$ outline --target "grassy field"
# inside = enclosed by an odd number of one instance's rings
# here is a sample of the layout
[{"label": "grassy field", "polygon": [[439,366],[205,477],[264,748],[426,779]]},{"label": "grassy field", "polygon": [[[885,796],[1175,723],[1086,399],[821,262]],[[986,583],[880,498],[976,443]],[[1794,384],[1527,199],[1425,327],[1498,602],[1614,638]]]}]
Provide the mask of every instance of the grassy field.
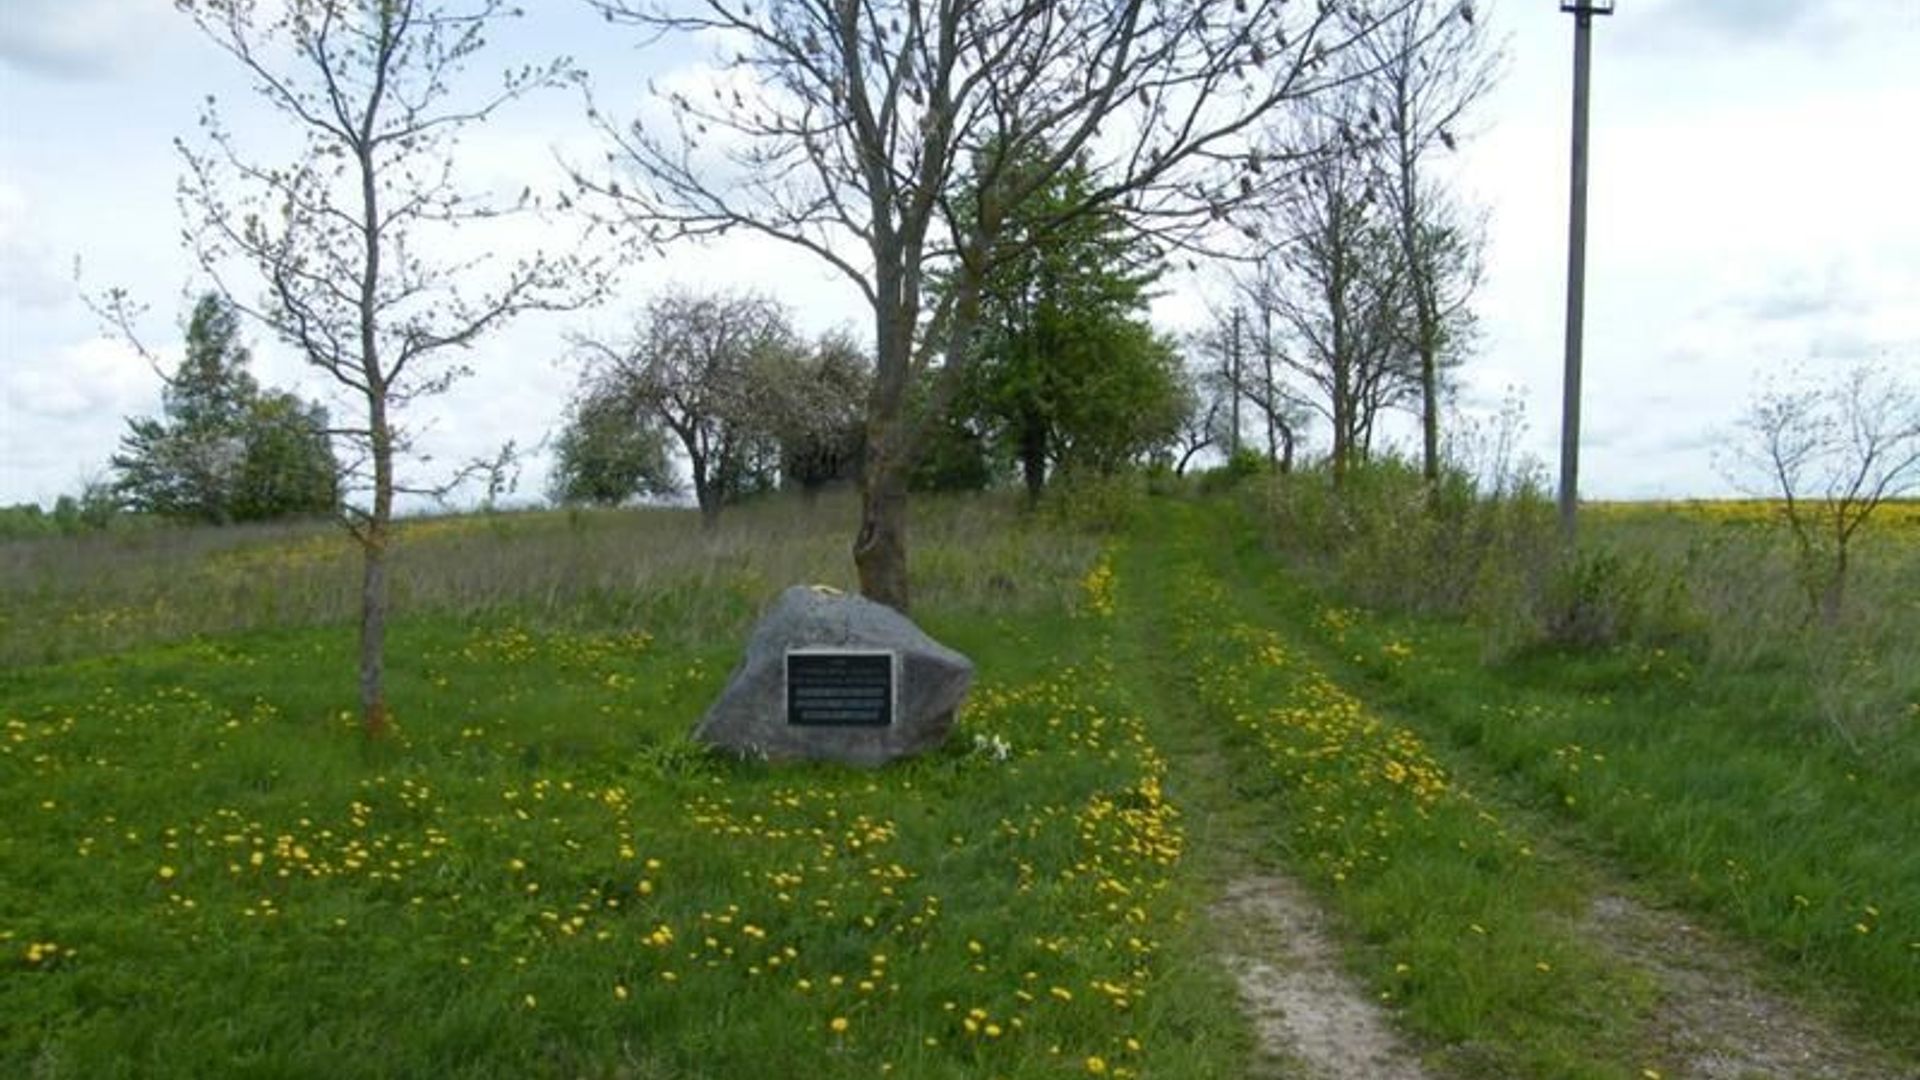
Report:
[{"label": "grassy field", "polygon": [[527,514],[414,522],[403,547],[390,669],[399,736],[369,748],[351,718],[351,559],[340,537],[319,529],[162,533],[10,545],[0,564],[0,1075],[43,1076],[844,1076],[1293,1076],[1296,1063],[1259,1061],[1209,910],[1227,881],[1264,869],[1298,878],[1332,916],[1348,978],[1388,1014],[1436,1076],[1687,1076],[1688,1055],[1660,1026],[1663,987],[1582,923],[1594,898],[1619,892],[1691,915],[1755,953],[1753,977],[1907,1068],[1920,1044],[1920,822],[1914,803],[1916,725],[1875,728],[1870,757],[1796,714],[1795,674],[1744,675],[1726,658],[1637,646],[1583,652],[1521,651],[1486,664],[1483,628],[1457,619],[1358,608],[1324,575],[1274,559],[1256,515],[1229,501],[1147,500],[1131,529],[1102,536],[992,500],[924,503],[915,524],[917,615],[932,633],[974,657],[981,677],[949,748],[897,768],[768,767],[707,757],[683,736],[720,687],[758,608],[796,580],[846,584],[847,502],[744,507],[709,538],[681,513]]},{"label": "grassy field", "polygon": [[[678,510],[580,510],[416,519],[402,523],[391,570],[395,612],[405,616],[441,615],[485,624],[515,619],[553,627],[644,626],[653,634],[691,645],[723,639],[745,627],[763,602],[788,583],[804,580],[851,588],[850,539],[857,525],[857,505],[843,496],[812,501],[771,500],[730,511],[712,536],[702,532],[697,515]],[[338,526],[310,525],[148,530],[0,544],[0,666],[30,666],[206,635],[347,624],[358,605],[358,553]],[[1015,613],[1057,600],[1062,588],[1091,559],[1096,540],[1071,533],[1040,534],[1021,525],[1014,500],[954,501],[927,497],[917,502],[915,589],[930,608],[962,615]]]},{"label": "grassy field", "polygon": [[[599,628],[557,619],[538,569],[576,549],[578,524],[539,520],[419,527],[412,595],[450,596],[424,567],[435,545],[483,545],[492,568],[524,567],[521,596],[484,595],[463,611],[442,601],[398,623],[391,648],[400,739],[368,751],[343,712],[350,640],[323,605],[260,628],[108,653],[7,673],[0,784],[12,813],[0,851],[0,945],[11,956],[0,991],[5,1075],[762,1075],[775,1063],[807,1075],[1228,1075],[1238,1046],[1221,982],[1187,954],[1179,816],[1159,792],[1162,763],[1111,670],[1094,542],[992,519],[993,507],[968,506],[969,525],[933,514],[921,530],[932,629],[980,659],[984,674],[951,750],[887,772],[772,768],[720,761],[691,751],[682,734],[719,688],[750,614],[776,584],[832,576],[837,520],[796,535],[787,507],[742,516],[712,550],[646,522],[592,522],[634,545],[636,565],[687,563],[659,597],[612,598]],[[301,535],[203,552],[185,584],[255,564],[289,577],[333,570],[305,560],[326,538]],[[147,632],[249,618],[231,594],[166,593],[141,565],[100,587],[117,601],[153,581],[155,606],[178,616]],[[1021,587],[988,580],[1026,570]]]},{"label": "grassy field", "polygon": [[[1720,641],[1626,642],[1595,649],[1530,648],[1488,662],[1484,629],[1459,620],[1358,608],[1318,574],[1272,574],[1273,558],[1254,529],[1222,527],[1215,546],[1233,551],[1243,595],[1257,595],[1310,665],[1265,700],[1304,700],[1310,737],[1313,717],[1387,715],[1395,735],[1423,748],[1375,751],[1380,776],[1418,793],[1419,775],[1409,762],[1428,752],[1525,819],[1545,841],[1613,879],[1610,885],[1696,915],[1770,955],[1765,977],[1792,987],[1817,1009],[1843,1014],[1854,1031],[1914,1053],[1920,1046],[1920,809],[1911,796],[1920,777],[1920,671],[1905,665],[1915,646],[1913,591],[1863,591],[1854,625],[1833,631],[1861,654],[1891,666],[1892,703],[1882,685],[1860,695],[1884,712],[1857,738],[1840,736],[1823,718],[1815,681],[1824,641],[1809,656],[1793,637],[1753,651],[1741,646],[1762,627],[1722,627]],[[1724,508],[1607,509],[1590,528],[1590,544],[1652,561],[1689,545],[1695,552],[1733,543],[1749,555],[1713,571],[1743,566],[1753,616],[1791,603],[1752,554],[1774,540],[1750,533],[1726,539],[1730,516]],[[1880,537],[1870,582],[1908,581],[1920,566],[1920,538],[1903,519]],[[1480,865],[1506,879],[1503,892],[1527,888],[1525,872],[1509,878],[1498,842]],[[1315,862],[1367,844],[1317,842]],[[1298,651],[1273,655],[1273,666],[1300,668]],[[1821,638],[1828,632],[1794,622],[1795,632]],[[1445,873],[1421,872],[1419,885],[1445,880]]]}]

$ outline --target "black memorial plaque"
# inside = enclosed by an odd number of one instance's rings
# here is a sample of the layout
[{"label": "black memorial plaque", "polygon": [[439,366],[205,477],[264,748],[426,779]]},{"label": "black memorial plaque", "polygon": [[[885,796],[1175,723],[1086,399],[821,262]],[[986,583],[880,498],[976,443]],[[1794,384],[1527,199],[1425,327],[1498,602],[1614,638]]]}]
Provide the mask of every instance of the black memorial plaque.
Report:
[{"label": "black memorial plaque", "polygon": [[885,727],[892,724],[895,704],[895,655],[892,651],[856,650],[791,650],[786,653],[787,720],[789,725]]}]

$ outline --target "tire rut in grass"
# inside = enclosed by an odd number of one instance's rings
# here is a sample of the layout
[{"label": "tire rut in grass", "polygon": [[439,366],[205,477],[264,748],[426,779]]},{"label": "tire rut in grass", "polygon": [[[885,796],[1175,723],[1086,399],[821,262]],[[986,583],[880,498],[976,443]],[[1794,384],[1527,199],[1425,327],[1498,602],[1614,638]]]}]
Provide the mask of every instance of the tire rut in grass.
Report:
[{"label": "tire rut in grass", "polygon": [[1644,972],[1659,989],[1649,1026],[1682,1076],[1710,1080],[1916,1080],[1920,1073],[1894,1064],[1784,997],[1764,988],[1755,976],[1755,962],[1739,949],[1672,913],[1650,908],[1624,895],[1603,891],[1595,895],[1580,929],[1608,953]]},{"label": "tire rut in grass", "polygon": [[[1920,1080],[1920,1068],[1896,1062],[1881,1046],[1845,1032],[1808,1005],[1766,987],[1766,962],[1743,946],[1698,927],[1680,915],[1631,899],[1618,868],[1575,852],[1583,847],[1570,833],[1571,826],[1535,820],[1533,837],[1546,860],[1565,867],[1588,898],[1581,916],[1570,920],[1568,930],[1619,969],[1635,971],[1654,987],[1653,1002],[1641,1020],[1655,1056],[1664,1061],[1667,1076],[1705,1080]],[[1492,793],[1493,785],[1484,785],[1480,793],[1511,818],[1517,809]],[[1405,726],[1406,718],[1388,707],[1380,713]],[[1361,684],[1347,683],[1363,699],[1370,697]],[[1338,670],[1339,657],[1328,655],[1330,670]],[[1375,1075],[1374,1070],[1359,1070],[1350,1075]],[[1470,774],[1481,763],[1468,764]]]},{"label": "tire rut in grass", "polygon": [[1340,968],[1338,952],[1317,906],[1293,880],[1269,873],[1231,880],[1208,912],[1218,925],[1226,946],[1222,961],[1234,977],[1262,1055],[1271,1061],[1290,1060],[1329,1080],[1361,1076],[1377,1080],[1426,1080],[1428,1074],[1404,1045],[1383,1013]]},{"label": "tire rut in grass", "polygon": [[1196,820],[1188,835],[1214,876],[1211,901],[1204,912],[1221,966],[1232,978],[1258,1054],[1250,1078],[1313,1077],[1319,1080],[1427,1080],[1428,1076],[1386,1015],[1344,970],[1325,914],[1302,885],[1264,859],[1257,842],[1265,826],[1247,815],[1247,800],[1222,800],[1219,787],[1198,782],[1199,777],[1226,778],[1233,767],[1213,734],[1195,726],[1172,746],[1176,779],[1193,797],[1188,810]]},{"label": "tire rut in grass", "polygon": [[1429,1076],[1393,1028],[1385,1013],[1343,969],[1326,917],[1303,886],[1269,863],[1256,839],[1272,826],[1254,814],[1254,800],[1237,796],[1232,787],[1233,766],[1219,734],[1193,714],[1191,701],[1175,691],[1179,679],[1166,660],[1170,654],[1157,619],[1136,611],[1136,649],[1149,682],[1154,709],[1166,731],[1156,740],[1170,757],[1174,790],[1190,821],[1188,839],[1213,888],[1204,914],[1221,968],[1232,978],[1256,1049],[1248,1079],[1313,1077],[1317,1080],[1428,1080]]}]

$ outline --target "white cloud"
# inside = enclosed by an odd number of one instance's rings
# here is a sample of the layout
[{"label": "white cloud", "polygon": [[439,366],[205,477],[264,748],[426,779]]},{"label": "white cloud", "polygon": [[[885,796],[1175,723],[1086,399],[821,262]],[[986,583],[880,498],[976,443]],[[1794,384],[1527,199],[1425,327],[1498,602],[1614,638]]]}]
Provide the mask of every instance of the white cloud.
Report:
[{"label": "white cloud", "polygon": [[7,0],[7,12],[0,19],[0,64],[14,65],[28,72],[59,77],[95,77],[117,73],[151,48],[156,30],[177,19],[169,5],[148,0]]},{"label": "white cloud", "polygon": [[[1910,58],[1920,35],[1920,6],[1898,14],[1853,0],[1720,5],[1648,0],[1627,5],[1597,29],[1589,231],[1582,493],[1598,497],[1727,492],[1709,449],[1766,375],[1802,360],[1891,354],[1920,341],[1920,317],[1909,299],[1920,285],[1920,218],[1908,212],[1907,185],[1920,164],[1912,141],[1888,136],[1887,119],[1920,109]],[[1510,77],[1487,103],[1487,135],[1466,147],[1462,184],[1491,209],[1487,285],[1478,303],[1487,340],[1466,374],[1470,398],[1484,401],[1509,382],[1522,387],[1532,423],[1527,448],[1557,461],[1566,262],[1569,21],[1549,11],[1506,12],[1521,35]]]},{"label": "white cloud", "polygon": [[1691,0],[1644,0],[1620,7],[1621,38],[1633,48],[1693,53],[1733,45],[1832,48],[1859,34],[1871,33],[1875,24],[1897,23],[1904,17],[1912,25],[1913,9],[1900,12],[1882,0],[1740,0],[1736,2]]},{"label": "white cloud", "polygon": [[59,306],[69,298],[71,287],[56,271],[52,249],[32,226],[27,197],[18,187],[0,180],[0,303],[26,309],[45,309]]},{"label": "white cloud", "polygon": [[126,416],[158,413],[160,380],[128,346],[108,339],[94,338],[57,349],[38,362],[23,363],[11,358],[0,376],[0,502],[10,503],[27,499],[49,504],[59,494],[73,492],[103,469],[125,428]]},{"label": "white cloud", "polygon": [[119,413],[157,407],[160,382],[157,376],[130,346],[108,338],[98,337],[59,349],[44,362],[10,366],[0,379],[0,395],[5,401],[10,421],[41,419],[66,421],[102,412]]}]

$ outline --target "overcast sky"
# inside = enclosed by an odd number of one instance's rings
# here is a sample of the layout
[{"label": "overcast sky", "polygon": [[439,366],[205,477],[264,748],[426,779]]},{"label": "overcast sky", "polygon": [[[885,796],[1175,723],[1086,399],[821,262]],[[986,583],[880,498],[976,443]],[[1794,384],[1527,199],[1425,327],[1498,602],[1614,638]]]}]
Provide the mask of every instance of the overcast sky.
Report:
[{"label": "overcast sky", "polygon": [[[1920,379],[1920,143],[1920,0],[1626,0],[1596,27],[1582,494],[1593,498],[1680,497],[1729,493],[1712,450],[1756,389],[1798,367],[1817,376],[1872,358]],[[143,336],[176,351],[181,319],[200,280],[178,238],[173,137],[193,133],[198,102],[215,93],[241,139],[268,138],[232,65],[163,0],[0,0],[0,504],[51,500],[101,472],[130,415],[159,411],[159,378],[126,347],[103,336],[73,284],[76,258],[89,288],[121,285],[152,306]],[[1459,183],[1488,216],[1487,281],[1477,303],[1484,338],[1463,374],[1462,410],[1484,416],[1517,393],[1529,423],[1525,446],[1551,468],[1556,457],[1564,302],[1571,23],[1553,0],[1498,0],[1489,17],[1508,48],[1504,80],[1482,108],[1457,162]],[[682,249],[630,272],[614,305],[593,315],[529,318],[473,353],[474,377],[421,407],[427,445],[443,462],[486,454],[508,440],[531,447],[555,429],[576,374],[562,359],[569,327],[610,324],[665,282],[762,288],[791,305],[805,330],[868,326],[855,292],[821,265],[770,243],[739,239],[715,250]],[[571,0],[527,0],[529,12],[481,62],[499,67],[564,52],[589,68],[606,103],[635,102],[648,76],[665,79],[698,55],[640,49]],[[554,150],[589,156],[595,146],[576,98],[556,93],[507,112],[463,141],[461,165],[476,185],[555,188]],[[256,372],[263,382],[323,398],[332,392],[318,375],[255,333]],[[1203,283],[1173,278],[1154,315],[1166,330],[1192,329],[1206,310]],[[547,460],[529,461],[520,495],[543,489]]]}]

